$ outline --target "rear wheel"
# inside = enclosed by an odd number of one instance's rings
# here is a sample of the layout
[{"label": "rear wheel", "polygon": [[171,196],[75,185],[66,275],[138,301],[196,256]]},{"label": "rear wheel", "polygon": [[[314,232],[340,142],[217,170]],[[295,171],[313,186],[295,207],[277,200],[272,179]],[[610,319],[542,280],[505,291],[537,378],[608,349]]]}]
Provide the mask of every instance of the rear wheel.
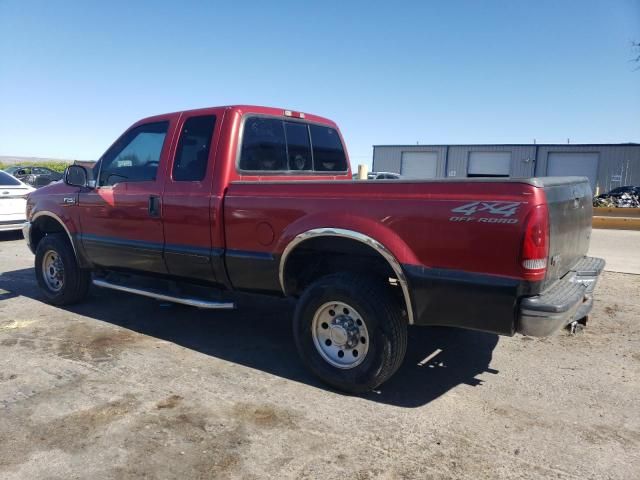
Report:
[{"label": "rear wheel", "polygon": [[35,269],[37,281],[41,290],[49,303],[56,305],[65,305],[78,302],[85,297],[89,289],[91,277],[90,272],[79,267],[73,250],[67,238],[62,234],[48,234],[37,244],[35,259]]},{"label": "rear wheel", "polygon": [[359,275],[348,273],[340,273],[322,277],[306,289],[298,303],[294,318],[294,335],[298,351],[302,359],[313,372],[326,383],[338,389],[352,393],[361,393],[374,389],[392,376],[402,363],[406,351],[407,337],[406,322],[400,307],[388,288]]}]

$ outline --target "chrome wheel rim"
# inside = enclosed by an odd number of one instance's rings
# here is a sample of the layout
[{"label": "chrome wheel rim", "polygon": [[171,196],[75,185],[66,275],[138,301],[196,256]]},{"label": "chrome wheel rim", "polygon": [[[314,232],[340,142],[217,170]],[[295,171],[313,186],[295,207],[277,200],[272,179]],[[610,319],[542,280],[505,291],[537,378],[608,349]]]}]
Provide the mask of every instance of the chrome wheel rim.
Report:
[{"label": "chrome wheel rim", "polygon": [[64,266],[57,252],[53,250],[49,250],[44,255],[42,263],[42,268],[43,278],[47,286],[51,291],[58,292],[64,287]]},{"label": "chrome wheel rim", "polygon": [[369,346],[369,334],[361,315],[351,306],[343,302],[328,302],[319,307],[313,318],[312,327],[313,342],[318,352],[324,360],[333,366],[343,369],[353,368],[361,364],[366,357]]}]

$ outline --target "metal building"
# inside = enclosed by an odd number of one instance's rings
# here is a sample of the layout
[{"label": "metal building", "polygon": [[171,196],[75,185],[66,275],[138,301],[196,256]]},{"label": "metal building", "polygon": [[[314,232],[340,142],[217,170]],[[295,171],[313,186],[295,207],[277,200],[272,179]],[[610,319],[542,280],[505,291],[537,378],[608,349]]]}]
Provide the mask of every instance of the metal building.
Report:
[{"label": "metal building", "polygon": [[577,175],[589,177],[593,192],[603,193],[615,187],[627,185],[640,185],[640,144],[634,143],[624,144],[505,144],[483,145],[374,145],[372,171],[398,172],[403,178],[423,178],[466,177],[482,176],[509,177],[553,176]]}]

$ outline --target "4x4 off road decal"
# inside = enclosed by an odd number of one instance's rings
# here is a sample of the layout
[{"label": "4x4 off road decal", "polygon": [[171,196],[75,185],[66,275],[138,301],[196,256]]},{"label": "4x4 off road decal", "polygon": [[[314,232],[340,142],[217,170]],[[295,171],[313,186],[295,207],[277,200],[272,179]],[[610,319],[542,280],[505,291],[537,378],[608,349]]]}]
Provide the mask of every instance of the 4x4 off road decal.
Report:
[{"label": "4x4 off road decal", "polygon": [[[518,223],[518,219],[508,217],[514,217],[522,202],[512,202],[490,201],[487,202],[477,201],[462,205],[451,210],[452,213],[462,214],[458,216],[452,216],[448,219],[453,222],[470,222],[487,223],[514,224]],[[474,214],[481,214],[477,216]]]}]

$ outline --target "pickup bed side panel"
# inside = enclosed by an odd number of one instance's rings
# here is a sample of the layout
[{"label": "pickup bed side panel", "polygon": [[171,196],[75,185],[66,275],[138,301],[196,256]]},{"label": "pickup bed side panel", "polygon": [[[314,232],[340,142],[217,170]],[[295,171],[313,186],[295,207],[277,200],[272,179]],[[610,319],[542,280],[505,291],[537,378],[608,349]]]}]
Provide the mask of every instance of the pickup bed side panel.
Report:
[{"label": "pickup bed side panel", "polygon": [[278,276],[280,257],[287,244],[297,235],[313,228],[339,228],[350,229],[369,236],[383,244],[401,264],[410,282],[416,323],[461,326],[508,334],[513,334],[517,297],[523,292],[533,287],[522,280],[519,258],[523,235],[523,222],[530,208],[541,201],[537,188],[526,183],[442,182],[240,182],[231,184],[225,198],[225,219],[228,273],[234,288],[269,291],[280,291]]}]

